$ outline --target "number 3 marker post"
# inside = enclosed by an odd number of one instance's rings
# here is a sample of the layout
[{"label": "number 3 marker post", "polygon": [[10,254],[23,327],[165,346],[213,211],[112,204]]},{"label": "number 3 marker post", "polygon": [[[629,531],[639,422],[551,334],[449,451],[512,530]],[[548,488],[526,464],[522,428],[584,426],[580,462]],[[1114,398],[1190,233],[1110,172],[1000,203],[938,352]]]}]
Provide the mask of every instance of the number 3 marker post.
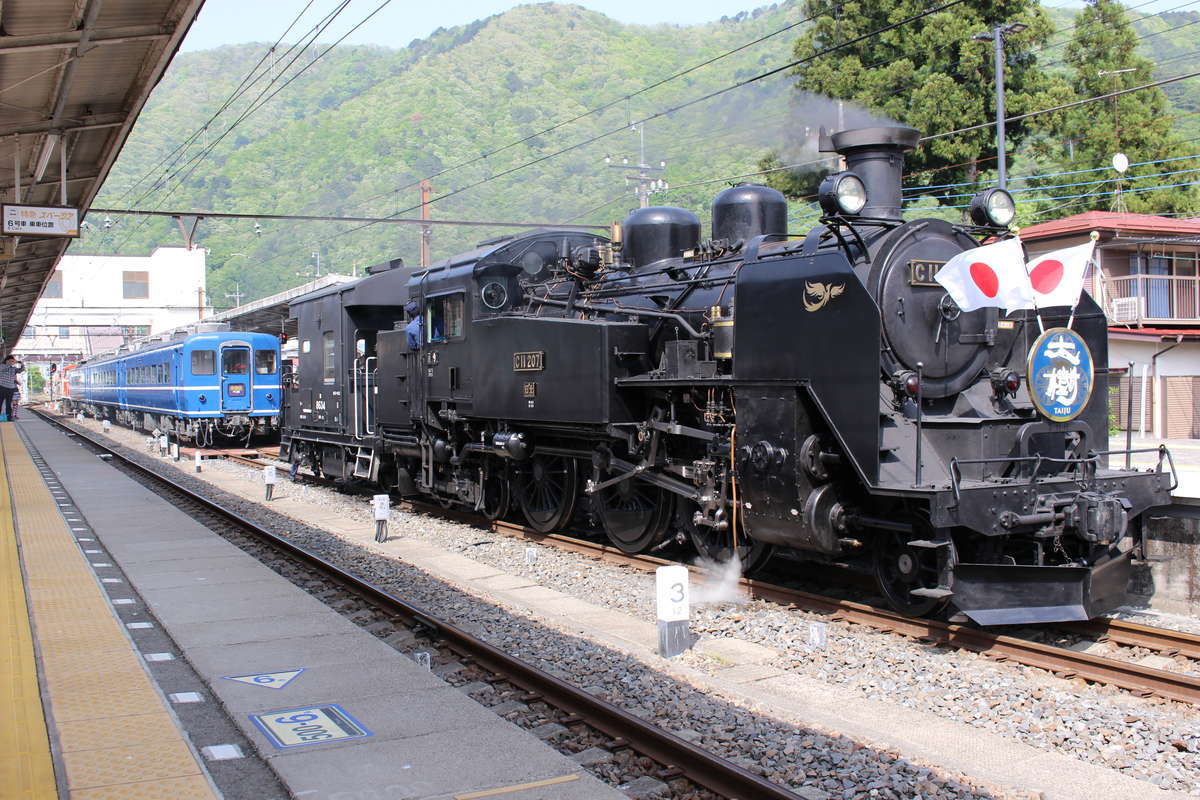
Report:
[{"label": "number 3 marker post", "polygon": [[378,494],[373,496],[372,504],[376,525],[375,540],[381,543],[387,541],[388,535],[388,523],[390,516],[390,496],[387,494]]},{"label": "number 3 marker post", "polygon": [[689,649],[693,643],[689,623],[689,591],[688,586],[689,574],[686,567],[678,565],[657,567],[656,579],[657,611],[660,655],[665,658],[674,657]]}]

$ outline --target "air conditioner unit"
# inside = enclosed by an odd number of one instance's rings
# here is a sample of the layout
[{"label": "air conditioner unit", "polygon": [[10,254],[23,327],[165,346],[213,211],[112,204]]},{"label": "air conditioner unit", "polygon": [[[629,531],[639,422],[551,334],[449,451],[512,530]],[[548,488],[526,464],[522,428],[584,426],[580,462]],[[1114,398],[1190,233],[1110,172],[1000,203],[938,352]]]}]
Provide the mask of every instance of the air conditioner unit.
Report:
[{"label": "air conditioner unit", "polygon": [[1112,321],[1118,323],[1137,322],[1140,315],[1140,307],[1141,297],[1136,297],[1113,298],[1110,303],[1110,317]]}]

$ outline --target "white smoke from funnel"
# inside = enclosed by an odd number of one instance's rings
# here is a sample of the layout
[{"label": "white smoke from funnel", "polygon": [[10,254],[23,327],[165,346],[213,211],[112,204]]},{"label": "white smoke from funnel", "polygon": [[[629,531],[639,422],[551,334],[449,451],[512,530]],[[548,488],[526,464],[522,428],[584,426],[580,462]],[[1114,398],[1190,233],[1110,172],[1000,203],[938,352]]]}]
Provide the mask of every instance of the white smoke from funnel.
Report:
[{"label": "white smoke from funnel", "polygon": [[784,164],[796,164],[799,171],[837,168],[838,156],[832,153],[819,152],[819,134],[822,127],[831,134],[839,131],[874,126],[898,126],[904,124],[872,112],[855,102],[840,100],[809,92],[798,91],[790,98],[790,111],[785,129],[778,135],[776,151]]},{"label": "white smoke from funnel", "polygon": [[701,570],[700,580],[690,593],[690,602],[695,605],[716,605],[728,603],[741,604],[749,601],[749,596],[740,584],[742,569],[740,558],[735,554],[726,562],[716,562],[705,559],[698,559],[695,565]]}]

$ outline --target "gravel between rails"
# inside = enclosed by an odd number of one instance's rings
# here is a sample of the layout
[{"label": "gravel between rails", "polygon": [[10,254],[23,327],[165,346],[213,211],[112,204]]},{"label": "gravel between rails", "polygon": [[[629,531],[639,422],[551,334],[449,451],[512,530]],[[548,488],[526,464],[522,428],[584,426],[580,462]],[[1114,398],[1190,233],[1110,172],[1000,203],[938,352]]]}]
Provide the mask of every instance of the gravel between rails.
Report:
[{"label": "gravel between rails", "polygon": [[[1192,707],[1160,700],[1137,698],[1115,689],[1056,679],[1037,669],[995,663],[969,652],[948,650],[756,601],[699,605],[693,612],[693,631],[705,636],[739,638],[779,650],[774,666],[859,690],[864,695],[961,721],[1032,745],[1107,766],[1162,787],[1200,795],[1200,714]],[[785,785],[802,786],[814,797],[1029,797],[949,778],[894,757],[862,748],[847,738],[788,725],[739,708],[736,696],[709,697],[659,674],[641,662],[514,617],[381,554],[372,554],[247,500],[220,493],[236,510],[275,528],[401,592],[580,686],[585,686]],[[641,573],[429,516],[393,511],[393,529],[580,598],[649,620],[654,618],[652,577]],[[362,500],[319,487],[283,484],[277,489],[338,510],[345,518],[371,526],[370,507]],[[261,473],[247,466],[208,460],[204,469],[226,471],[248,480],[261,481]],[[171,470],[187,485],[204,484],[195,476],[134,450],[138,460]],[[828,625],[825,647],[809,647],[809,628],[816,621]],[[712,673],[722,665],[691,652],[682,659]],[[113,433],[135,446],[141,437],[114,429]],[[530,563],[525,554],[532,548],[537,557]]]}]

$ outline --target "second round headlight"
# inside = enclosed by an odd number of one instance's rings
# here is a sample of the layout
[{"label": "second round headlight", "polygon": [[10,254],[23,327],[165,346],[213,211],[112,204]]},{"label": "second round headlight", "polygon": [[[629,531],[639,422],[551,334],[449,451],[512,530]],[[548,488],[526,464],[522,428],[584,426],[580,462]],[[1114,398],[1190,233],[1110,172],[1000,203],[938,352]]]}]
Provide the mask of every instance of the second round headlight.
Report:
[{"label": "second round headlight", "polygon": [[978,225],[990,227],[1007,227],[1015,217],[1015,202],[1011,194],[1005,190],[997,188],[992,188],[979,193],[971,201],[969,208],[969,213],[973,222]]}]

